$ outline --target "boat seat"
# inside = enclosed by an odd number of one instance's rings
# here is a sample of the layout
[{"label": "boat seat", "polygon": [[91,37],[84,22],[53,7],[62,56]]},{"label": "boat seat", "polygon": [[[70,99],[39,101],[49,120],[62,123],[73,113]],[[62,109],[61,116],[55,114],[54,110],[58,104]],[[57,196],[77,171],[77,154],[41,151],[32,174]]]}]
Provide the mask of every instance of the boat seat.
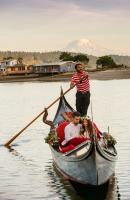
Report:
[{"label": "boat seat", "polygon": [[57,128],[57,130],[56,128],[57,134],[59,145],[61,145],[62,141],[63,143],[64,137],[64,131],[65,127],[70,123],[66,121],[62,122],[61,122]]},{"label": "boat seat", "polygon": [[69,145],[65,147],[61,146],[59,146],[59,149],[61,153],[65,153],[70,151],[74,149],[76,147],[73,145]]}]

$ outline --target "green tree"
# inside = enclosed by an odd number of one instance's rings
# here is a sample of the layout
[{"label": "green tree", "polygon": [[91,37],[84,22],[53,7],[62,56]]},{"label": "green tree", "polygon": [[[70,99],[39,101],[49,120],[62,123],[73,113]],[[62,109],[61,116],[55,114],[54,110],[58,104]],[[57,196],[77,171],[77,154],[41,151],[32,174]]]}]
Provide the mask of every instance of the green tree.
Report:
[{"label": "green tree", "polygon": [[23,58],[22,57],[18,57],[17,60],[18,64],[23,64]]},{"label": "green tree", "polygon": [[4,57],[3,60],[8,60],[15,59],[11,56],[7,56],[9,57]]},{"label": "green tree", "polygon": [[71,61],[78,62],[82,62],[86,64],[89,62],[89,58],[84,54],[78,54],[74,56],[73,57],[70,53],[66,52],[64,52],[60,55],[59,59],[60,57],[60,60],[65,61]]},{"label": "green tree", "polygon": [[101,69],[106,68],[112,68],[116,66],[116,64],[112,58],[110,57],[112,56],[101,56],[103,57],[99,57],[96,62],[97,68],[98,70],[99,65],[103,68]]},{"label": "green tree", "polygon": [[78,54],[73,57],[73,61],[77,62],[81,62],[85,64],[88,64],[89,60],[89,58],[84,54]]},{"label": "green tree", "polygon": [[73,56],[71,56],[71,54],[67,52],[63,52],[63,54],[62,52],[59,58],[60,60],[65,61],[73,61]]}]

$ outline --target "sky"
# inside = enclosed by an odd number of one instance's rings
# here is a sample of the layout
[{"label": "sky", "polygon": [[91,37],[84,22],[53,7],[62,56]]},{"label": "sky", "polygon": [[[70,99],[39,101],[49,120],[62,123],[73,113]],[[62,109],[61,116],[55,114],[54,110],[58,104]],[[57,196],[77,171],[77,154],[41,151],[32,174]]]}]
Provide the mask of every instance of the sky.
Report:
[{"label": "sky", "polygon": [[111,49],[126,55],[130,55],[130,0],[0,0],[0,50],[4,51],[8,50],[17,51],[38,51],[42,52],[47,51],[51,51],[64,49],[70,42],[84,38],[95,41],[98,44],[106,48]]}]

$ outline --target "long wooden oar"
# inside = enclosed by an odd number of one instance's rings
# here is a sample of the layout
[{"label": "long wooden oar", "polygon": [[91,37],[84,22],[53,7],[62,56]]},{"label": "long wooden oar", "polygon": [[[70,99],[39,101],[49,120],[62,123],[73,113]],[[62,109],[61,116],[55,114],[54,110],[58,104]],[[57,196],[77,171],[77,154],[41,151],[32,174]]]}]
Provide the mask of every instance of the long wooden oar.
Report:
[{"label": "long wooden oar", "polygon": [[[22,132],[26,129],[34,122],[46,111],[44,110],[40,113],[29,123],[21,130],[15,135],[6,143],[4,145],[5,147],[9,147],[9,146]],[[75,84],[67,90],[59,97],[54,101],[47,107],[46,108],[48,109],[54,105],[60,98],[66,94],[77,85],[83,80],[87,77],[85,76],[83,77],[78,81],[77,82],[76,84]]]}]

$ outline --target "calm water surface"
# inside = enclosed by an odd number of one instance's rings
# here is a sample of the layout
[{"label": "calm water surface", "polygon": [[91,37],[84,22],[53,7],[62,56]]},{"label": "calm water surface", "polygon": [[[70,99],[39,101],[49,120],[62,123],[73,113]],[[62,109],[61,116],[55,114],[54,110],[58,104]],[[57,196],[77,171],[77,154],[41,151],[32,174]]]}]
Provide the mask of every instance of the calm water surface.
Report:
[{"label": "calm water surface", "polygon": [[[2,145],[29,122],[58,96],[59,96],[60,91],[61,84],[64,90],[68,89],[69,83],[42,83],[39,82],[35,83],[0,83],[0,200],[16,200],[49,199],[58,200],[62,199],[67,200],[73,200],[90,199],[91,193],[95,193],[95,199],[102,199],[95,191],[88,190],[88,193],[82,196],[77,194],[69,182],[65,180],[57,174],[56,170],[53,168],[50,150],[47,144],[44,143],[44,138],[49,130],[47,126],[42,123],[42,118],[40,118],[21,135],[17,139],[13,144],[13,151],[10,151],[4,147]],[[110,126],[110,131],[117,140],[118,160],[116,167],[116,171],[115,175],[107,187],[106,197],[104,199],[111,200],[121,199],[122,200],[130,200],[130,80],[113,80],[109,81],[91,81],[91,94],[94,122],[95,120],[101,130],[107,131],[107,127]],[[75,106],[75,89],[65,96],[69,103]],[[49,116],[52,120],[56,110],[57,104],[49,110]],[[91,116],[90,107],[89,109],[89,115]],[[104,189],[101,188],[102,194]]]}]

